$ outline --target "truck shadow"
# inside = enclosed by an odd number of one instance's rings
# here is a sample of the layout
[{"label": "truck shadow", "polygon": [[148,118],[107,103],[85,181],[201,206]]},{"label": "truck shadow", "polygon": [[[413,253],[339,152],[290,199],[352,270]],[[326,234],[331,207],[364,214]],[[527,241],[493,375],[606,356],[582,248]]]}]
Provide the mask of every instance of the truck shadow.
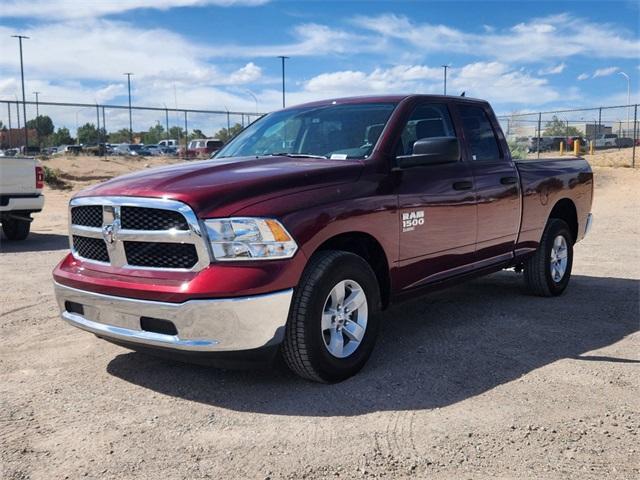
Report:
[{"label": "truck shadow", "polygon": [[33,252],[60,250],[69,249],[69,238],[67,235],[31,232],[25,240],[19,241],[9,241],[3,234],[0,238],[0,253]]},{"label": "truck shadow", "polygon": [[385,313],[377,347],[365,368],[356,376],[340,384],[322,385],[301,380],[282,368],[262,371],[226,371],[165,361],[136,353],[120,354],[106,368],[111,375],[160,393],[233,410],[283,415],[331,416],[338,415],[351,416],[386,410],[407,410],[443,407],[480,394],[558,360],[622,362],[640,363],[640,360],[617,358],[589,352],[608,346],[638,330],[638,280],[574,276],[565,296],[550,299],[522,295],[522,278],[511,272],[501,272],[418,300],[396,306]]}]

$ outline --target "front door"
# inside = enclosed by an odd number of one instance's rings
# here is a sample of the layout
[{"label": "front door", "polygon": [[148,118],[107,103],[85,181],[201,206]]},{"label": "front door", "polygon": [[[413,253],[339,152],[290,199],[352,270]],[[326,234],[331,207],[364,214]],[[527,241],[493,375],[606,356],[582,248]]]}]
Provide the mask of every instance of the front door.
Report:
[{"label": "front door", "polygon": [[[460,273],[470,268],[474,258],[476,234],[476,206],[472,172],[468,163],[462,160],[458,162],[409,168],[398,172],[398,202],[400,219],[399,288],[406,289],[419,286]],[[403,130],[396,155],[411,155],[415,140],[432,137],[456,136],[447,104],[425,103],[416,107]]]}]

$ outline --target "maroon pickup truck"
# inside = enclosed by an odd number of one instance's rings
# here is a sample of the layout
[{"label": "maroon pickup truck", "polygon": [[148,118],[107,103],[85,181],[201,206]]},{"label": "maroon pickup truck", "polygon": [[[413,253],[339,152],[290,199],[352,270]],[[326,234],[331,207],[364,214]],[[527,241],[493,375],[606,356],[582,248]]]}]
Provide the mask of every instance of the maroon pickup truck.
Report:
[{"label": "maroon pickup truck", "polygon": [[585,159],[514,160],[490,105],[484,101],[444,96],[410,95],[337,99],[302,105],[271,113],[251,125],[209,160],[148,170],[107,181],[78,193],[69,203],[70,252],[54,270],[55,290],[64,320],[115,344],[163,356],[224,366],[242,363],[259,365],[281,353],[290,369],[308,379],[325,382],[342,381],[362,368],[373,349],[379,327],[379,312],[400,300],[475,276],[510,268],[523,273],[525,283],[532,295],[560,296],[570,280],[574,246],[590,229],[594,175]]}]

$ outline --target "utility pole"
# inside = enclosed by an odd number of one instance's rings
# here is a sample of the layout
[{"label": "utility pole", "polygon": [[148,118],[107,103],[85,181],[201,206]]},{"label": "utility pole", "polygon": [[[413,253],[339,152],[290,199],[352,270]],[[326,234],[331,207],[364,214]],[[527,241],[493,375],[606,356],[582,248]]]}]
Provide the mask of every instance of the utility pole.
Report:
[{"label": "utility pole", "polygon": [[444,84],[444,94],[446,97],[447,93],[447,71],[450,66],[448,65],[442,65],[443,70]]},{"label": "utility pole", "polygon": [[20,61],[21,75],[22,93],[23,109],[24,131],[25,143],[25,147],[24,154],[28,148],[28,133],[26,113],[26,101],[24,79],[23,57],[22,40],[25,39],[29,39],[29,37],[21,35],[12,35],[11,38],[17,38],[19,42]]},{"label": "utility pole", "polygon": [[630,118],[630,76],[624,72],[620,71],[618,73],[626,78],[627,84],[627,117],[626,128],[628,132]]},{"label": "utility pole", "polygon": [[39,120],[39,94],[42,92],[34,91],[33,94],[35,95],[36,101],[36,130],[38,142],[38,147],[40,147],[40,141]]},{"label": "utility pole", "polygon": [[128,93],[129,127],[129,137],[130,143],[133,143],[132,121],[132,117],[131,94],[131,83],[130,79],[132,74],[134,73],[129,72],[125,72],[127,73],[122,74],[127,76],[128,86]]},{"label": "utility pole", "polygon": [[283,56],[282,56],[277,57],[281,59],[282,71],[282,107],[285,108],[285,60],[290,58],[291,57]]}]

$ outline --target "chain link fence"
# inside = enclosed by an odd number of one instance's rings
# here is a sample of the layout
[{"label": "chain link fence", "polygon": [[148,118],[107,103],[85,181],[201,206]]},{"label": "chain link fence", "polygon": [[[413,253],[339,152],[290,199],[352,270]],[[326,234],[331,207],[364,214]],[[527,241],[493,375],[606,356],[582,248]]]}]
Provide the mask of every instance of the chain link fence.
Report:
[{"label": "chain link fence", "polygon": [[638,104],[611,106],[525,113],[513,113],[509,115],[500,115],[498,119],[513,149],[524,155],[539,157],[547,155],[559,155],[561,147],[568,153],[574,152],[575,142],[579,141],[579,153],[586,156],[594,164],[635,167],[637,163],[636,156],[640,148],[638,117]]},{"label": "chain link fence", "polygon": [[33,152],[47,148],[73,144],[97,145],[108,143],[157,143],[162,140],[174,140],[178,146],[185,146],[188,140],[196,138],[212,138],[218,134],[222,137],[227,137],[263,115],[259,112],[251,112],[160,107],[128,106],[118,105],[24,101],[26,109],[27,129],[24,124],[23,102],[19,100],[0,100],[0,149],[13,149],[24,150],[25,145],[29,146],[28,150]]}]

